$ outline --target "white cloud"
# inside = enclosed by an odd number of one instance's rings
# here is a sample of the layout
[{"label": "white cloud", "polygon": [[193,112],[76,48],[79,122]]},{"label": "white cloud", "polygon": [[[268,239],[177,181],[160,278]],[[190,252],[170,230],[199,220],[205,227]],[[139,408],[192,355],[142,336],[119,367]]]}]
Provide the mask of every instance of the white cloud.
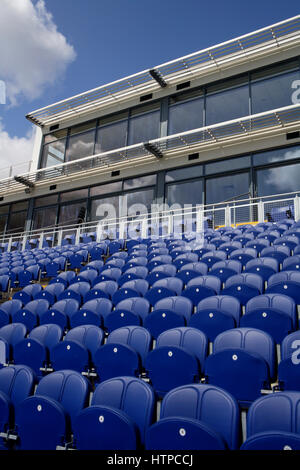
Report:
[{"label": "white cloud", "polygon": [[35,129],[32,127],[26,136],[20,138],[16,136],[11,137],[4,129],[0,120],[0,178],[3,179],[10,176],[10,166],[12,166],[12,175],[26,173],[29,169],[29,163],[32,159],[35,136]]},{"label": "white cloud", "polygon": [[67,41],[64,35],[58,31],[51,14],[47,11],[44,0],[39,0],[34,4],[32,0],[1,0],[0,29],[0,79],[5,81],[6,85],[7,100],[9,104],[16,105],[20,99],[32,100],[41,96],[47,86],[53,85],[59,79],[64,76],[67,66],[74,60],[76,55],[73,47]]}]

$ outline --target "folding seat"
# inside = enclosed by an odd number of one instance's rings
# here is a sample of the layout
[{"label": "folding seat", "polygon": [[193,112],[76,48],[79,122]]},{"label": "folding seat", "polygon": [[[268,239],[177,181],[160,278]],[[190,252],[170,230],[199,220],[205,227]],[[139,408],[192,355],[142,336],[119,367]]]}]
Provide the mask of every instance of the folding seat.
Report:
[{"label": "folding seat", "polygon": [[80,269],[80,273],[84,272],[86,270],[93,269],[97,271],[99,273],[101,268],[104,266],[104,262],[101,260],[93,260],[88,263]]},{"label": "folding seat", "polygon": [[222,293],[224,295],[228,295],[236,297],[242,305],[246,305],[246,304],[251,298],[259,295],[263,293],[264,286],[263,285],[263,279],[260,275],[256,274],[242,272],[242,273],[229,277],[225,282],[224,290],[223,288]]},{"label": "folding seat", "polygon": [[123,300],[116,304],[115,309],[108,314],[104,320],[104,324],[109,333],[115,330],[124,326],[143,325],[149,313],[150,309],[150,303],[145,298],[139,297],[130,297]]},{"label": "folding seat", "polygon": [[127,271],[130,268],[137,266],[144,266],[146,267],[148,263],[148,260],[146,256],[138,256],[134,258],[129,258],[127,259],[125,264],[123,267],[122,271],[123,273]]},{"label": "folding seat", "polygon": [[222,332],[239,326],[241,313],[241,306],[239,300],[234,297],[227,295],[217,295],[205,298],[198,303],[196,312],[191,317],[188,326],[198,329],[205,333],[209,341],[213,342],[218,335]]},{"label": "folding seat", "polygon": [[275,274],[279,269],[278,261],[274,258],[270,257],[259,257],[261,258],[254,259],[247,262],[244,272],[250,273],[254,273],[258,274],[262,277],[265,282],[269,279],[271,275]]},{"label": "folding seat", "polygon": [[282,267],[282,271],[289,270],[287,271],[295,270],[295,271],[300,269],[300,255],[293,255],[283,260]]},{"label": "folding seat", "polygon": [[72,429],[75,418],[79,411],[88,405],[89,396],[91,388],[88,380],[79,373],[75,371],[67,370],[62,370],[49,374],[41,379],[33,395],[20,402],[16,408],[15,421],[18,434],[17,448],[21,450],[52,450],[65,446],[72,441]]},{"label": "folding seat", "polygon": [[7,364],[13,362],[13,357],[14,349],[15,345],[25,337],[27,332],[26,326],[22,323],[10,323],[0,328],[0,364]]},{"label": "folding seat", "polygon": [[52,277],[56,277],[60,272],[65,270],[67,261],[65,256],[57,256],[57,253],[54,258],[46,265],[46,276],[50,278]]},{"label": "folding seat", "polygon": [[[23,265],[21,266],[10,267],[9,275],[10,283],[12,288],[18,288],[19,286],[19,275],[25,271],[25,269]],[[3,278],[4,282],[6,282],[5,279],[6,278]],[[1,278],[3,276],[2,274]]]},{"label": "folding seat", "polygon": [[191,300],[182,296],[178,295],[161,299],[155,304],[153,309],[145,319],[144,326],[150,332],[152,337],[155,339],[164,331],[169,329],[188,325],[193,311],[193,304]]},{"label": "folding seat", "polygon": [[190,263],[184,264],[179,270],[176,275],[177,278],[181,279],[181,280],[185,286],[192,278],[198,277],[202,275],[206,275],[208,271],[208,265],[204,263],[200,261],[201,262]]},{"label": "folding seat", "polygon": [[70,262],[69,268],[72,269],[79,269],[81,268],[83,264],[87,262],[89,253],[88,252],[87,250],[80,250],[78,251],[69,257],[69,264]]},{"label": "folding seat", "polygon": [[270,389],[271,383],[275,376],[275,363],[276,359],[275,348],[275,344],[270,335],[263,331],[253,328],[237,328],[225,331],[217,336],[213,344],[213,353],[208,356],[205,363],[205,382],[220,387],[231,393],[239,402],[242,407],[247,407],[256,399],[260,396],[263,389]]},{"label": "folding seat", "polygon": [[201,299],[207,297],[220,294],[221,282],[219,278],[215,276],[209,275],[202,276],[196,277],[190,280],[187,284],[185,288],[182,292],[181,295],[188,298],[192,301],[194,306],[197,306]]},{"label": "folding seat", "polygon": [[271,394],[257,399],[250,407],[247,416],[247,438],[241,446],[241,450],[256,450],[260,451],[281,450],[300,450],[299,415],[300,393],[296,391],[288,391]]},{"label": "folding seat", "polygon": [[70,322],[70,328],[74,328],[81,325],[86,325],[90,324],[95,325],[102,328],[105,320],[112,310],[113,305],[111,301],[107,298],[95,298],[92,300],[90,300],[84,303],[81,308],[75,311],[69,316]]},{"label": "folding seat", "polygon": [[294,300],[286,295],[278,294],[266,294],[250,299],[246,306],[245,315],[241,318],[240,327],[253,327],[269,333],[278,345],[282,342],[283,338],[298,327],[298,322],[296,306]]},{"label": "folding seat", "polygon": [[270,246],[270,241],[262,238],[259,239],[255,239],[250,241],[246,243],[245,248],[251,248],[255,249],[259,256],[263,249]]},{"label": "folding seat", "polygon": [[172,264],[173,260],[171,256],[169,255],[159,255],[161,256],[157,256],[154,258],[149,262],[148,261],[147,267],[150,273],[152,271],[154,267],[161,265],[168,264]]},{"label": "folding seat", "polygon": [[[149,255],[147,250],[133,250],[129,255],[126,260],[127,263],[131,261],[136,259],[137,258],[148,258]],[[157,256],[156,254],[155,256]]]},{"label": "folding seat", "polygon": [[15,408],[24,400],[28,397],[33,394],[36,383],[36,377],[32,369],[24,365],[12,365],[0,369],[0,436],[1,441],[0,445],[0,449],[10,449],[10,438],[12,439],[16,431],[15,426]]},{"label": "folding seat", "polygon": [[111,300],[111,299],[113,295],[118,289],[118,284],[116,281],[108,280],[107,281],[103,281],[98,283],[95,285],[89,290],[87,292],[84,296],[84,302],[86,302],[95,298],[99,298],[102,297],[107,298]]},{"label": "folding seat", "polygon": [[64,331],[70,329],[70,318],[73,314],[75,312],[79,309],[79,304],[78,300],[71,298],[60,300],[53,304],[48,310],[43,313],[39,315],[40,325],[49,324],[56,324],[60,326]]},{"label": "folding seat", "polygon": [[70,281],[70,285],[79,282],[87,282],[91,285],[93,285],[94,281],[98,276],[98,271],[95,269],[87,269],[89,270],[82,271],[76,276],[71,279]]},{"label": "folding seat", "polygon": [[169,251],[168,248],[152,248],[154,249],[149,248],[148,260],[150,261],[155,257],[161,255],[169,255]]},{"label": "folding seat", "polygon": [[160,300],[166,297],[168,297],[181,294],[183,287],[183,283],[180,278],[172,277],[166,277],[155,282],[145,294],[144,296],[150,303],[153,306]]},{"label": "folding seat", "polygon": [[[148,427],[146,434],[146,450],[234,450],[238,448],[240,440],[240,414],[237,402],[231,394],[217,387],[203,384],[188,384],[169,391],[163,398],[161,408],[159,421]],[[220,412],[223,416],[220,420]]]},{"label": "folding seat", "polygon": [[136,279],[134,280],[128,281],[121,286],[112,296],[112,301],[114,305],[118,304],[121,301],[127,298],[132,297],[142,296],[142,297],[147,293],[149,286],[148,282],[144,279]]},{"label": "folding seat", "polygon": [[183,240],[179,240],[179,239],[177,240],[171,240],[170,243],[167,243],[167,246],[169,250],[169,252],[173,250],[174,249],[181,247],[185,247],[186,246],[186,242]]},{"label": "folding seat", "polygon": [[61,327],[55,324],[46,324],[35,327],[33,330],[32,329],[27,337],[17,343],[14,348],[14,363],[27,365],[29,367],[33,370],[39,379],[43,376],[43,371],[50,366],[50,350],[62,340],[63,331]]},{"label": "folding seat", "polygon": [[262,250],[260,254],[261,257],[271,257],[275,258],[278,262],[280,264],[282,264],[285,259],[290,256],[290,250],[288,246],[278,245],[272,245],[274,246],[267,247]]},{"label": "folding seat", "polygon": [[255,237],[254,237],[253,233],[246,233],[246,232],[241,235],[237,235],[234,237],[233,237],[232,241],[236,241],[241,243],[243,248],[244,246],[245,248],[246,243],[252,240],[254,240]]},{"label": "folding seat", "polygon": [[300,343],[300,329],[291,333],[284,338],[281,344],[281,359],[278,366],[278,386],[279,390],[289,391],[290,390],[300,391],[300,386],[299,355],[300,351],[299,347]]},{"label": "folding seat", "polygon": [[38,260],[38,265],[40,266],[41,274],[41,278],[45,278],[46,276],[46,268],[49,263],[51,263],[52,260],[50,258],[46,257],[43,258]]},{"label": "folding seat", "polygon": [[232,230],[226,234],[230,239],[232,241],[235,237],[240,236],[242,236],[243,232],[239,229],[237,228]]},{"label": "folding seat", "polygon": [[120,258],[114,258],[110,257],[112,258],[106,260],[105,265],[107,269],[114,268],[119,268],[121,271],[122,269],[126,263],[126,261]]},{"label": "folding seat", "polygon": [[[191,248],[186,245],[184,246],[180,246],[175,248],[171,250],[169,250],[169,256],[171,256],[172,260],[175,260],[178,256],[182,255],[186,255],[189,253],[191,253]],[[194,261],[198,261],[198,257],[194,259]],[[193,252],[194,256],[197,256],[197,254]]]},{"label": "folding seat", "polygon": [[225,243],[220,244],[218,248],[222,251],[226,252],[227,254],[228,255],[229,255],[234,251],[242,248],[242,244],[240,242],[234,241],[230,241]]},{"label": "folding seat", "polygon": [[215,250],[215,245],[204,243],[206,244],[203,244],[198,248],[193,249],[193,253],[196,253],[198,256],[200,261],[204,255],[210,252]]},{"label": "folding seat", "polygon": [[35,281],[39,281],[40,275],[40,268],[38,264],[34,264],[30,266],[29,266],[25,269],[24,270],[19,272],[18,275],[18,285],[19,289],[20,287],[22,288],[30,284]]},{"label": "folding seat", "polygon": [[49,300],[48,301],[51,306],[52,305],[58,301],[58,298],[63,291],[65,290],[65,286],[61,283],[54,283],[46,286],[45,288],[34,295],[34,300],[43,299]]},{"label": "folding seat", "polygon": [[300,303],[300,272],[296,271],[282,271],[271,276],[268,280],[268,286],[265,292],[268,293],[274,293],[283,294],[288,296],[294,299],[295,302],[298,306]]},{"label": "folding seat", "polygon": [[148,274],[148,269],[144,266],[136,266],[126,270],[118,279],[118,283],[121,287],[125,282],[136,279],[146,279],[146,278]]},{"label": "folding seat", "polygon": [[274,230],[270,229],[272,230],[268,230],[262,233],[257,236],[257,240],[262,239],[268,240],[272,245],[274,243],[276,239],[280,238],[281,235],[279,231],[272,229]]},{"label": "folding seat", "polygon": [[273,244],[275,246],[279,245],[286,246],[292,251],[299,245],[299,241],[298,237],[294,236],[290,236],[286,235],[287,236],[282,236],[274,241]]},{"label": "folding seat", "polygon": [[132,325],[120,328],[115,330],[110,333],[105,344],[96,350],[94,357],[94,363],[98,376],[98,380],[103,381],[113,377],[124,376],[139,376],[143,371],[143,367],[145,359],[150,349],[151,343],[151,336],[148,330],[141,326]]},{"label": "folding seat", "polygon": [[65,369],[75,370],[88,376],[94,368],[94,358],[96,351],[102,346],[104,339],[104,333],[102,329],[95,325],[80,325],[68,331],[63,340],[56,344],[50,351],[50,361],[52,366],[55,371]]},{"label": "folding seat", "polygon": [[73,298],[78,301],[80,305],[86,300],[87,295],[90,291],[90,284],[87,282],[77,282],[79,283],[72,284],[68,287],[59,295],[58,300],[61,300],[69,298]]},{"label": "folding seat", "polygon": [[12,258],[11,267],[13,268],[18,267],[22,266],[20,267],[24,267],[24,262],[23,264],[22,258],[14,260]]},{"label": "folding seat", "polygon": [[102,282],[108,280],[112,280],[118,282],[122,274],[122,272],[120,268],[115,267],[111,268],[107,268],[105,264],[103,268],[102,267],[99,274],[94,278],[92,282],[92,287],[100,282]]},{"label": "folding seat", "polygon": [[198,256],[196,253],[189,252],[182,254],[181,254],[177,256],[177,257],[173,259],[173,263],[172,264],[179,270],[180,268],[186,264],[199,262],[198,261]]},{"label": "folding seat", "polygon": [[11,323],[12,317],[13,314],[17,311],[21,309],[23,305],[21,301],[17,299],[13,299],[2,303],[0,306],[0,328],[5,325]]},{"label": "folding seat", "polygon": [[70,284],[73,278],[74,279],[76,277],[76,273],[73,271],[67,271],[60,273],[57,277],[50,280],[49,284],[57,283],[61,283],[67,288]]},{"label": "folding seat", "polygon": [[240,261],[228,259],[229,260],[220,261],[213,264],[209,273],[209,275],[218,277],[223,285],[223,283],[225,283],[228,278],[236,274],[240,274],[242,272],[242,268],[243,268],[242,264]]},{"label": "folding seat", "polygon": [[12,315],[12,323],[23,323],[26,327],[29,333],[33,328],[39,325],[40,320],[40,316],[41,316],[48,310],[50,305],[48,300],[44,299],[37,299],[29,302],[21,309],[16,312]]},{"label": "folding seat", "polygon": [[122,240],[118,240],[114,241],[111,241],[109,245],[109,254],[111,255],[117,252],[121,249],[123,248],[124,244]]},{"label": "folding seat", "polygon": [[246,247],[241,249],[233,251],[229,256],[230,260],[235,260],[241,262],[244,267],[248,262],[252,260],[257,259],[257,251],[253,248],[246,248]]},{"label": "folding seat", "polygon": [[74,443],[77,450],[134,450],[144,448],[146,429],[154,422],[155,416],[155,397],[152,388],[141,379],[133,377],[117,377],[98,384],[93,394],[90,406],[80,411],[75,420],[74,425]]},{"label": "folding seat", "polygon": [[204,363],[207,355],[207,339],[204,333],[194,328],[188,327],[180,327],[165,331],[157,337],[156,347],[148,353],[145,363],[145,369],[151,383],[159,397],[163,397],[167,392],[176,387],[183,385],[199,382],[204,367]]},{"label": "folding seat", "polygon": [[111,255],[107,260],[107,261],[112,260],[117,258],[118,259],[126,260],[128,257],[129,256],[127,252],[123,251],[119,251],[121,252],[116,252]]},{"label": "folding seat", "polygon": [[222,261],[227,259],[227,256],[226,252],[219,250],[214,250],[216,251],[211,251],[207,253],[204,254],[201,258],[201,262],[207,264],[209,270],[216,262]]},{"label": "folding seat", "polygon": [[21,301],[24,305],[33,300],[34,296],[39,292],[42,290],[42,286],[39,284],[32,284],[27,286],[26,286],[20,291],[14,293],[13,295],[13,299],[17,299]]}]

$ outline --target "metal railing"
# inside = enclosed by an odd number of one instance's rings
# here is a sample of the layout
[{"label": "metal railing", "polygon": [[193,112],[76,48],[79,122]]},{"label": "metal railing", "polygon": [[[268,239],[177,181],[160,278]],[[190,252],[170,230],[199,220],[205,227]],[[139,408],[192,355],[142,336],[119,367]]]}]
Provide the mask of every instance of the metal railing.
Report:
[{"label": "metal railing", "polygon": [[300,220],[300,192],[280,194],[258,198],[252,198],[208,205],[187,206],[177,209],[166,209],[165,204],[160,211],[155,204],[152,211],[138,216],[125,216],[113,219],[105,219],[78,224],[52,227],[7,235],[0,235],[0,243],[3,250],[7,251],[28,249],[34,246],[41,248],[48,246],[60,246],[71,237],[73,243],[77,244],[81,242],[94,241],[100,242],[106,239],[129,239],[155,237],[155,238],[166,237],[170,235],[181,238],[183,234],[193,233],[202,236],[205,230],[211,228],[216,229],[223,226],[230,226],[237,227],[243,224],[255,224],[268,221],[279,222],[290,217],[296,221]]}]

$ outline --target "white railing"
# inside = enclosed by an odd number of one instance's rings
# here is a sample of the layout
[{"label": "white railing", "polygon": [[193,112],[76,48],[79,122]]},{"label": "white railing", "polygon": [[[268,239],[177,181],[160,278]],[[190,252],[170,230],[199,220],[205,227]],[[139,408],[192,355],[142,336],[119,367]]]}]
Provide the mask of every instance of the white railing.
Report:
[{"label": "white railing", "polygon": [[292,218],[296,221],[300,220],[300,191],[292,193],[224,202],[212,205],[187,206],[174,209],[163,206],[161,210],[157,209],[157,204],[153,206],[153,211],[137,216],[128,216],[112,219],[105,219],[79,224],[52,227],[20,233],[0,235],[0,244],[5,251],[22,250],[35,246],[41,248],[47,246],[59,246],[67,242],[68,238],[72,238],[72,243],[78,243],[92,240],[100,242],[106,239],[126,239],[175,236],[181,238],[183,234],[194,233],[201,235],[208,228],[216,229],[223,226],[230,226],[237,227],[243,224],[255,224],[268,221],[279,222],[287,218]]}]

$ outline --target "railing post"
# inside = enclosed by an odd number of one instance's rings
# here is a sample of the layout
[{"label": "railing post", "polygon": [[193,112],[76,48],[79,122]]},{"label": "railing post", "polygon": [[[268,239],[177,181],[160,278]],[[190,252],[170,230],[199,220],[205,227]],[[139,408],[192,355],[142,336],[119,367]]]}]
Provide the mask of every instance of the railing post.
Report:
[{"label": "railing post", "polygon": [[8,245],[7,252],[11,252],[12,242],[13,238],[12,240],[12,237],[10,237],[8,243]]},{"label": "railing post", "polygon": [[43,231],[40,235],[39,242],[39,249],[42,249],[43,247],[44,233]]},{"label": "railing post", "polygon": [[142,228],[141,232],[142,232],[141,234],[143,239],[149,238],[148,237],[148,219],[146,218],[145,217],[142,221]]},{"label": "railing post", "polygon": [[97,225],[96,232],[96,241],[99,242],[101,241],[103,231],[102,229],[102,225],[100,221]]},{"label": "railing post", "polygon": [[120,221],[119,222],[119,238],[122,239],[126,238],[125,235],[125,229],[126,221],[122,220]]},{"label": "railing post", "polygon": [[230,205],[227,205],[225,208],[225,226],[227,227],[231,226],[231,209]]},{"label": "railing post", "polygon": [[258,205],[258,222],[260,223],[264,222],[264,204],[262,200],[259,200]]},{"label": "railing post", "polygon": [[204,232],[204,206],[202,205],[198,205],[196,208],[196,231],[197,233],[201,233]]},{"label": "railing post", "polygon": [[58,234],[57,246],[61,246],[62,244],[62,238],[63,232],[64,231],[60,230],[59,229]]},{"label": "railing post", "polygon": [[27,237],[28,236],[24,235],[22,241],[22,250],[23,252],[26,248],[26,245]]},{"label": "railing post", "polygon": [[300,201],[298,195],[296,195],[294,199],[294,218],[296,223],[300,218],[300,207],[299,205]]},{"label": "railing post", "polygon": [[173,215],[171,212],[168,216],[168,235],[172,234],[173,232]]}]

